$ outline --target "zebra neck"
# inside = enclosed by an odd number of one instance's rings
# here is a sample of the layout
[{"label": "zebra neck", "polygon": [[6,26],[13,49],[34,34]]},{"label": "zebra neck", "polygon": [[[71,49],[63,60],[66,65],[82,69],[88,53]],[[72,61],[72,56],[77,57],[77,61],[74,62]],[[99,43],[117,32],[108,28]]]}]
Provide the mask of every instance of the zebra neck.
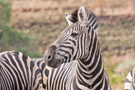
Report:
[{"label": "zebra neck", "polygon": [[97,54],[94,55],[89,57],[88,59],[84,60],[78,60],[78,71],[81,73],[92,76],[97,75],[97,73],[102,72],[104,67],[103,66],[101,55],[100,55],[98,50]]},{"label": "zebra neck", "polygon": [[89,55],[84,59],[82,59],[78,60],[78,65],[76,70],[77,76],[77,82],[81,83],[80,84],[88,86],[88,88],[89,88],[95,85],[95,81],[96,83],[98,82],[102,82],[103,80],[104,68],[102,63],[102,59],[101,57],[99,44],[97,43],[98,44],[94,45],[96,47],[92,47],[95,49],[90,50]]}]

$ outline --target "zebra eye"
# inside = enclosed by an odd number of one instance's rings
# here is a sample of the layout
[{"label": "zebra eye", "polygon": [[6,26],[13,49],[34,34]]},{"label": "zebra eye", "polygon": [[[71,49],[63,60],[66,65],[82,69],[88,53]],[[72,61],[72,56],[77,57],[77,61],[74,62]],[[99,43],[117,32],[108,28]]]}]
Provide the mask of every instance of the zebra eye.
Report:
[{"label": "zebra eye", "polygon": [[77,33],[72,33],[71,36],[73,37],[75,37],[79,34]]}]

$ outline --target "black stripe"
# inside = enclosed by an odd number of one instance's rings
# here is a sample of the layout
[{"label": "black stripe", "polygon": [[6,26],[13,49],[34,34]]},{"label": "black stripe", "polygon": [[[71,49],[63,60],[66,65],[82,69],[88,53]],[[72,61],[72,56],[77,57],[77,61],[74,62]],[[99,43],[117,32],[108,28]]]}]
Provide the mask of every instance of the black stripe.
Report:
[{"label": "black stripe", "polygon": [[[92,85],[93,86],[94,86],[100,81],[102,81],[100,80],[104,77],[103,76],[104,71],[102,71],[100,75],[98,77],[94,82]],[[106,90],[108,89],[103,89]]]},{"label": "black stripe", "polygon": [[90,13],[89,17],[88,15],[88,20],[90,20],[91,16],[92,18],[93,13]]},{"label": "black stripe", "polygon": [[63,52],[64,52],[69,55],[69,58],[71,58],[71,56],[69,52],[62,49],[58,49]]},{"label": "black stripe", "polygon": [[[96,24],[97,21],[96,19],[94,19],[93,23],[92,23],[92,27],[94,27],[94,24]],[[93,29],[94,29],[94,28]]]},{"label": "black stripe", "polygon": [[68,40],[71,41],[76,47],[76,42],[74,40],[70,39]]},{"label": "black stripe", "polygon": [[[102,87],[104,83],[103,82],[104,79],[102,79],[102,81],[95,90],[100,90]],[[106,90],[108,89],[104,89],[102,90]]]},{"label": "black stripe", "polygon": [[80,38],[82,38],[80,40],[81,44],[81,48],[80,46],[81,51],[80,54],[81,52],[81,57],[82,57],[84,52],[83,48],[83,44],[84,44],[82,40],[83,40],[83,36],[82,34]]},{"label": "black stripe", "polygon": [[[50,86],[47,87],[51,87],[52,82],[52,78],[55,73],[54,74],[54,69],[52,69],[50,79]],[[48,88],[47,90],[49,90]]]},{"label": "black stripe", "polygon": [[55,83],[54,83],[56,79],[56,76],[58,76],[58,74],[60,67],[58,67],[57,71],[55,73],[54,79],[52,85],[52,89],[56,90],[55,85]]},{"label": "black stripe", "polygon": [[[63,75],[65,73],[66,69],[63,70],[62,74],[61,74],[61,78],[60,79],[62,81],[62,84],[64,83],[64,80],[65,78],[63,78],[64,76]],[[63,88],[63,85],[61,85],[62,87],[61,88]],[[66,66],[64,65],[63,67]],[[60,83],[60,80],[59,83]],[[61,79],[62,78],[62,79]],[[60,85],[60,84],[59,85]]]},{"label": "black stripe", "polygon": [[105,80],[105,84],[104,82],[105,86],[104,84],[104,90],[108,90],[108,83],[106,79]]},{"label": "black stripe", "polygon": [[94,15],[90,21],[90,23],[96,18]]},{"label": "black stripe", "polygon": [[94,30],[98,28],[98,24],[96,24],[96,27],[95,25]]},{"label": "black stripe", "polygon": [[[21,57],[19,57],[19,52],[14,52],[16,61],[17,61],[22,72],[25,80],[24,81],[22,77],[21,77],[23,84],[26,83],[26,85],[27,85],[25,71],[24,73],[24,69],[26,69],[26,68],[22,66],[22,64],[20,60]],[[18,69],[18,71],[20,74],[21,75],[20,71]]]},{"label": "black stripe", "polygon": [[[32,72],[36,74],[33,76],[36,76],[32,79],[34,79],[33,82],[33,86],[35,86],[35,85],[37,82],[36,83],[37,79],[39,79],[38,75],[41,74],[40,70],[36,68],[35,72]],[[37,90],[38,88],[39,86],[42,82],[41,78],[40,80],[38,80],[38,83],[36,87],[37,89],[34,90]],[[34,69],[34,68],[33,67],[33,69]]]},{"label": "black stripe", "polygon": [[64,42],[64,44],[72,44],[69,42]]},{"label": "black stripe", "polygon": [[[59,53],[57,53],[59,55],[65,58],[65,60],[64,63],[65,63],[70,61],[67,60],[67,56],[65,56]],[[69,60],[71,60],[69,59]],[[70,58],[70,57],[69,57]]]},{"label": "black stripe", "polygon": [[[17,90],[17,86],[18,88],[17,83],[18,83],[13,75],[13,73],[17,74],[16,73],[12,66],[10,64],[8,60],[5,56],[4,54],[3,56],[2,54],[2,58],[4,58],[5,59],[7,64],[10,65],[10,69],[3,63],[3,65],[7,68],[5,69],[9,69],[8,70],[12,76],[14,80],[15,85],[14,83],[15,86],[14,89]],[[6,55],[8,55],[9,59],[10,58],[10,61],[12,59],[10,57],[11,57],[12,56],[9,57],[9,53],[7,54]],[[12,73],[10,70],[11,69],[15,72]],[[16,75],[16,76],[17,76],[18,75]]]},{"label": "black stripe", "polygon": [[70,46],[68,46],[60,45],[60,47],[68,48],[72,50],[72,55],[74,51],[74,48]]}]

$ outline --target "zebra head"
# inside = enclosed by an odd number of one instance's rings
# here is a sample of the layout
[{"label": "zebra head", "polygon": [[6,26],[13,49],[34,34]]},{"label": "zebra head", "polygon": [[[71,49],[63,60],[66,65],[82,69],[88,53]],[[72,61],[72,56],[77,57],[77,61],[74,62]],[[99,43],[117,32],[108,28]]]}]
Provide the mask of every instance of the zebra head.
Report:
[{"label": "zebra head", "polygon": [[2,36],[2,31],[0,29],[0,41]]},{"label": "zebra head", "polygon": [[[95,14],[90,11],[89,11],[83,7],[85,6],[82,6],[67,18],[65,19],[70,22],[68,27],[64,29],[62,33],[58,39],[52,44],[51,45],[46,51],[44,57],[46,64],[51,67],[55,68],[62,64],[62,63],[66,63],[71,61],[76,60],[84,59],[89,53],[89,51],[88,51],[90,47],[91,39],[93,38],[93,34],[97,35],[96,34],[95,30],[99,29],[98,28],[97,20]],[[66,17],[68,15],[67,13]]]}]

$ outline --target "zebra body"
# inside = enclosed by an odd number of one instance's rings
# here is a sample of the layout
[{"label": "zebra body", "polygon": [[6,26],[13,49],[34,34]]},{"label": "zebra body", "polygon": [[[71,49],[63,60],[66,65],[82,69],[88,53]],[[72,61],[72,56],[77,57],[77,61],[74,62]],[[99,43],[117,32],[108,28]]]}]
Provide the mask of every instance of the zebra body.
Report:
[{"label": "zebra body", "polygon": [[[93,80],[90,80],[91,84],[92,85],[85,84],[87,83],[82,83],[82,85],[79,84],[78,86],[77,82],[80,82],[76,79],[78,79],[77,73],[81,73],[77,71],[77,67],[79,63],[78,62],[77,60],[72,62],[62,64],[57,68],[51,68],[46,65],[43,59],[39,59],[41,60],[35,60],[36,64],[37,62],[42,71],[43,78],[44,80],[42,81],[46,81],[44,83],[46,90],[108,90],[109,87],[103,85],[105,84],[102,83],[103,88],[101,89],[100,89],[95,86],[94,88],[94,83],[92,86]],[[107,78],[104,78],[100,81],[103,82],[110,83],[107,80]],[[105,71],[104,73],[103,71],[104,75],[106,75]]]},{"label": "zebra body", "polygon": [[[31,60],[30,58],[19,52],[10,51],[10,52],[1,53],[0,60],[0,90],[97,90],[95,89],[91,89],[84,87],[81,86],[79,87],[75,84],[77,76],[76,77],[77,69],[78,64],[79,64],[77,60],[72,62],[62,64],[57,68],[52,68],[46,65],[46,64],[44,61],[44,59],[37,59]],[[14,61],[19,64],[13,65],[13,61]],[[94,86],[86,86],[91,88]],[[35,84],[32,82],[36,82]],[[35,78],[32,77],[36,76]],[[12,59],[13,57],[14,59],[14,60]],[[12,72],[12,73],[9,72],[13,71]],[[107,90],[105,89],[104,89],[102,90]],[[23,67],[20,66],[25,66]],[[19,62],[20,60],[20,64]],[[34,73],[35,71],[36,73]],[[37,77],[36,74],[37,73]],[[14,70],[11,70],[12,69]],[[22,72],[24,73],[21,73]],[[37,88],[34,88],[35,87]]]},{"label": "zebra body", "polygon": [[43,90],[42,87],[42,83],[41,72],[37,65],[35,65],[33,61],[27,56],[20,52],[14,51],[8,51],[10,52],[1,53],[0,56],[0,90]]},{"label": "zebra body", "polygon": [[[66,89],[68,90],[72,90],[65,84],[72,84],[70,83],[66,83],[72,80],[70,78],[69,76],[73,75],[73,69],[76,70],[74,67],[76,64],[77,66],[77,60],[76,62],[66,63],[68,64],[63,64],[58,68],[56,69],[48,67],[44,61],[44,59],[31,59],[27,56],[20,52],[12,51],[6,51],[8,52],[4,52],[0,53],[0,90],[66,90],[65,87],[70,89]],[[60,74],[61,76],[65,75],[65,77],[59,77]],[[71,70],[68,69],[72,69],[72,72],[67,72]],[[65,80],[66,77],[69,80]],[[59,83],[57,83],[58,81],[59,79]],[[53,74],[54,73],[56,74]],[[60,83],[62,84],[59,84]],[[60,85],[62,86],[59,86]]]},{"label": "zebra body", "polygon": [[[68,23],[70,24],[62,33],[60,37],[49,47],[45,53],[44,58],[47,65],[56,69],[49,68],[49,74],[47,80],[47,90],[111,90],[111,86],[109,80],[109,79],[104,69],[100,52],[100,49],[99,42],[98,42],[96,30],[99,29],[96,27],[98,27],[95,15],[90,12],[83,7],[80,7],[80,9],[76,11],[75,11],[74,15],[77,15],[77,22],[73,22],[72,21],[72,16],[70,20],[67,17]],[[73,23],[69,23],[70,22],[72,22]]]},{"label": "zebra body", "polygon": [[[70,88],[72,87],[69,87],[69,85],[73,85],[72,77],[73,79],[74,77],[74,75],[76,70],[75,66],[77,65],[77,61],[63,64],[61,65],[57,68],[52,68],[46,65],[46,62],[45,64],[44,59],[38,59],[40,60],[35,59],[34,62],[37,63],[37,64],[42,71],[42,75],[44,76],[42,76],[44,84],[44,88],[46,88],[46,90],[75,90]],[[72,68],[72,72],[71,70]]]},{"label": "zebra body", "polygon": [[125,90],[135,90],[135,66],[128,74],[125,81]]}]

